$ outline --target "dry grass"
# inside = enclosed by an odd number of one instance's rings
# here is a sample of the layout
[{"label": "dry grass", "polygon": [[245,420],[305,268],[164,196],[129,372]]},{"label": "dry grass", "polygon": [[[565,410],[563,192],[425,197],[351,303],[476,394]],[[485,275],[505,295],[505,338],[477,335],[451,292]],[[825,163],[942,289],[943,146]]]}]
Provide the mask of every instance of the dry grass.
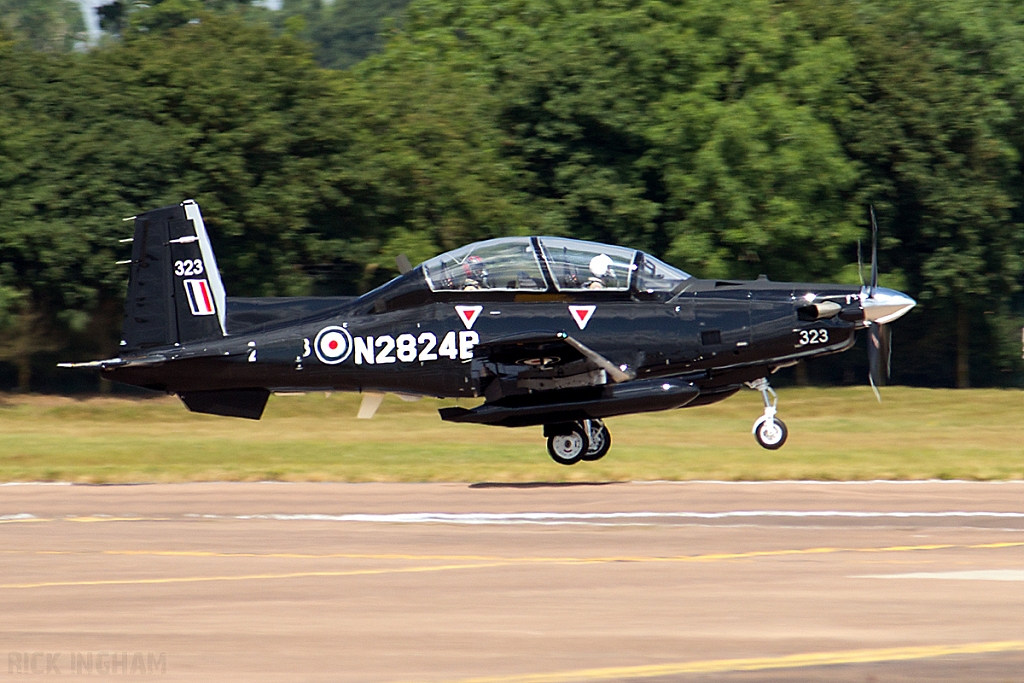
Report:
[{"label": "dry grass", "polygon": [[714,406],[609,419],[614,442],[612,452],[603,461],[562,468],[547,459],[540,428],[510,429],[441,423],[435,408],[453,403],[424,400],[410,405],[389,396],[373,421],[356,421],[358,395],[273,397],[260,422],[191,414],[174,398],[142,400],[10,396],[0,399],[0,480],[61,480],[87,482],[234,480],[443,481],[537,481],[693,479],[751,480],[770,479],[1024,479],[1024,392],[1004,390],[947,391],[890,387],[881,406],[867,388],[782,390],[779,413],[791,429],[789,443],[774,453],[757,447],[749,430],[760,411],[760,397],[748,391]]}]

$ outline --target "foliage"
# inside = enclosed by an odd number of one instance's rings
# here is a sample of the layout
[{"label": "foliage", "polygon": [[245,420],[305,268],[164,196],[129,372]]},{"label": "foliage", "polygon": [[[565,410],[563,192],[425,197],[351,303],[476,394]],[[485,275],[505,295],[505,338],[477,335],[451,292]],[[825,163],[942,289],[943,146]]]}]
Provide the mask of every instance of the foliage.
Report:
[{"label": "foliage", "polygon": [[955,353],[961,366],[956,382],[964,387],[970,381],[967,356],[972,338],[987,338],[1006,318],[978,315],[1001,310],[1018,286],[1024,237],[1020,211],[1020,141],[1015,124],[1021,111],[1014,90],[1018,74],[1008,50],[1023,48],[1020,6],[996,0],[977,2],[904,0],[894,8],[882,3],[807,2],[800,10],[818,35],[845,37],[856,53],[856,76],[848,80],[847,93],[856,105],[833,121],[846,151],[863,169],[858,194],[861,204],[876,203],[887,238],[886,265],[909,275],[908,287],[931,314],[922,336],[905,343],[916,344],[933,335],[956,335]]},{"label": "foliage", "polygon": [[387,31],[388,23],[399,18],[410,0],[284,0],[281,10],[273,15],[273,19],[276,24],[315,45],[314,53],[318,63],[327,68],[343,69],[348,68],[382,49],[384,44],[383,34]]},{"label": "foliage", "polygon": [[424,59],[487,79],[496,99],[495,121],[509,138],[507,152],[527,171],[522,188],[541,201],[546,231],[632,244],[666,253],[671,261],[708,276],[756,275],[761,269],[780,277],[823,276],[839,268],[841,248],[856,238],[847,202],[855,177],[854,166],[842,155],[837,137],[816,109],[835,105],[836,79],[851,69],[852,58],[840,40],[816,44],[791,16],[775,14],[771,2],[700,0],[676,3],[591,0],[580,2],[448,0],[423,0],[410,7],[405,38],[394,41],[380,61],[404,54],[405,41],[419,46]]},{"label": "foliage", "polygon": [[114,0],[108,4],[97,7],[101,28],[110,34],[130,39],[139,35],[146,36],[165,32],[186,24],[200,22],[202,17],[211,13],[230,13],[247,16],[251,19],[258,19],[266,16],[263,8],[256,7],[248,0]]},{"label": "foliage", "polygon": [[51,52],[67,52],[74,48],[76,44],[84,39],[85,24],[79,6],[71,0],[0,0],[0,33],[6,30],[13,39],[33,50]]},{"label": "foliage", "polygon": [[7,316],[5,347],[32,353],[67,341],[73,354],[89,358],[111,345],[125,278],[122,216],[193,197],[203,205],[231,295],[348,294],[366,290],[394,274],[394,256],[404,252],[417,261],[469,241],[506,234],[559,234],[642,247],[701,276],[856,280],[857,242],[868,239],[867,204],[876,205],[882,229],[881,270],[923,304],[901,324],[897,345],[915,349],[896,376],[924,384],[1002,383],[1020,371],[1018,324],[1024,241],[1024,7],[1010,0],[425,0],[387,2],[287,0],[278,14],[244,0],[119,0],[103,9],[107,28],[122,36],[84,54],[67,53],[80,26],[57,0],[0,0],[0,201],[0,320]]}]

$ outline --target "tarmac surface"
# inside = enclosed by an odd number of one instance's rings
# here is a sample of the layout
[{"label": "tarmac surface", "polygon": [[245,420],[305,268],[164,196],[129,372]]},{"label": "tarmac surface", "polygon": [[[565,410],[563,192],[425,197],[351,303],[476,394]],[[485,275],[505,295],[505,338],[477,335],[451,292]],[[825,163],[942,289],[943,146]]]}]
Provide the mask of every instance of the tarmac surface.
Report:
[{"label": "tarmac surface", "polygon": [[539,683],[616,680],[746,682],[1024,681],[1024,482],[724,483],[720,482],[613,484],[328,484],[230,483],[118,486],[0,485],[0,680],[149,677],[169,681],[301,681]]}]

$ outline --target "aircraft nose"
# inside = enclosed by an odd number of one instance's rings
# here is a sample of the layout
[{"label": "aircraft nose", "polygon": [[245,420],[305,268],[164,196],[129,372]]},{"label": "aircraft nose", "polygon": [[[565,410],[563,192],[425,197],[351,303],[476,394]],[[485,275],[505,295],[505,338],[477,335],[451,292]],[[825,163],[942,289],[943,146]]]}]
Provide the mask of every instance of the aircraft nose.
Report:
[{"label": "aircraft nose", "polygon": [[862,304],[865,320],[883,324],[894,321],[908,312],[916,305],[916,301],[902,292],[885,288],[876,287],[870,298],[867,294],[867,288],[862,288]]}]

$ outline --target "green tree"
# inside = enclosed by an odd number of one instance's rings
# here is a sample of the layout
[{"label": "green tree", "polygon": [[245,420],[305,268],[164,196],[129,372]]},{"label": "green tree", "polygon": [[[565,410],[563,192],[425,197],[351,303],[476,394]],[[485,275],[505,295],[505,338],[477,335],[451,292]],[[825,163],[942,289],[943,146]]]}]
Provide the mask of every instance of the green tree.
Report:
[{"label": "green tree", "polygon": [[251,20],[262,20],[268,17],[267,10],[254,5],[250,0],[152,0],[144,2],[140,0],[114,0],[108,4],[97,7],[101,28],[110,34],[117,36],[137,33],[150,34],[158,32],[164,32],[188,23],[198,23],[202,16],[213,13],[224,14],[239,14]]},{"label": "green tree", "polygon": [[852,68],[852,54],[842,41],[816,42],[795,18],[766,0],[660,2],[613,0],[570,2],[523,0],[499,2],[422,0],[411,6],[401,34],[374,63],[403,62],[412,45],[425,60],[484,84],[493,94],[487,115],[505,137],[501,150],[518,171],[517,186],[530,196],[543,231],[632,244],[666,254],[671,260],[707,276],[755,275],[762,270],[783,277],[825,276],[837,270],[857,233],[849,200],[857,174],[821,111],[843,106],[836,80]]},{"label": "green tree", "polygon": [[[799,13],[822,39],[842,37],[853,49],[857,65],[842,82],[852,105],[831,118],[847,153],[863,171],[856,195],[859,204],[876,203],[886,234],[884,264],[906,274],[908,287],[923,303],[916,315],[929,317],[906,344],[928,352],[912,354],[910,372],[924,359],[943,357],[946,338],[954,340],[955,372],[951,375],[957,386],[969,386],[972,345],[976,354],[993,356],[991,338],[999,324],[989,326],[982,312],[1005,313],[1021,272],[1024,227],[1021,223],[1020,157],[1020,109],[1021,8],[999,0],[904,0],[896,5],[868,0],[852,3],[835,1],[800,3]],[[916,369],[942,376],[943,371],[927,360]],[[987,344],[972,344],[972,339],[986,340]]]},{"label": "green tree", "polygon": [[16,44],[0,42],[0,205],[0,357],[16,364],[20,388],[27,390],[31,379],[32,355],[61,347],[65,338],[57,332],[56,318],[64,309],[85,303],[91,287],[81,281],[79,265],[90,257],[70,226],[50,223],[41,207],[52,192],[44,179],[52,166],[61,161],[52,156],[53,144],[61,137],[63,126],[51,116],[52,94],[47,88],[71,62],[72,58],[16,49]]},{"label": "green tree", "polygon": [[34,50],[52,52],[68,52],[79,42],[84,40],[85,25],[81,10],[77,3],[67,0],[0,0],[0,31],[5,30],[17,41]]},{"label": "green tree", "polygon": [[[416,262],[474,240],[512,234],[526,234],[542,230],[538,201],[516,187],[521,169],[502,153],[509,138],[493,124],[494,98],[484,81],[432,61],[415,42],[398,42],[385,60],[364,62],[341,76],[340,98],[353,131],[353,144],[337,167],[338,181],[352,199],[343,210],[341,223],[361,235],[374,255],[365,257],[367,267],[389,276],[395,274],[394,256],[404,251]],[[363,274],[363,287],[381,280],[379,275]]]},{"label": "green tree", "polygon": [[336,0],[329,2],[322,0],[284,0],[281,10],[273,15],[275,23],[284,28],[291,29],[300,37],[314,43],[316,59],[324,67],[340,69],[348,68],[382,49],[385,41],[383,37],[389,24],[399,20],[409,0]]},{"label": "green tree", "polygon": [[[332,74],[316,67],[305,44],[288,37],[275,38],[268,27],[248,24],[239,18],[204,15],[202,22],[151,35],[138,35],[87,54],[56,58],[0,45],[0,126],[0,282],[25,294],[24,308],[34,315],[16,329],[19,337],[67,339],[69,331],[92,329],[88,321],[99,314],[116,326],[120,317],[109,315],[111,301],[123,298],[126,269],[115,264],[128,253],[117,241],[131,233],[117,218],[193,196],[204,206],[232,294],[296,294],[308,292],[315,277],[302,268],[315,241],[306,231],[313,213],[331,215],[332,201],[346,201],[320,177],[331,158],[346,147]],[[108,343],[106,330],[95,330],[98,347]]]}]

